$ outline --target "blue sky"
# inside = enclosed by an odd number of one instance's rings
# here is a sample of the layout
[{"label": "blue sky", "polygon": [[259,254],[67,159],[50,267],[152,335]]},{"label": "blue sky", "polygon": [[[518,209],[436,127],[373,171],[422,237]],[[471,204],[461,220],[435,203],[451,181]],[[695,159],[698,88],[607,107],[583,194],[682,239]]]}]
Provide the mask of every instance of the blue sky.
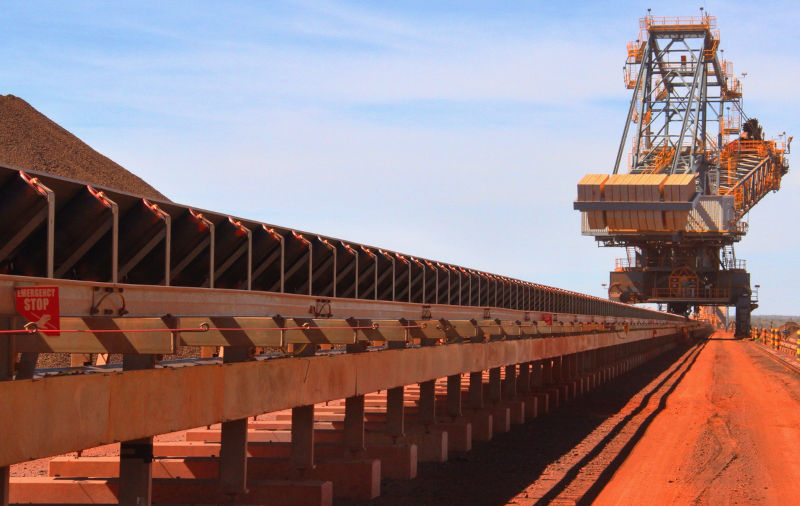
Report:
[{"label": "blue sky", "polygon": [[[761,120],[770,136],[785,131],[798,134],[798,4],[763,2],[673,2],[663,13],[658,4],[614,2],[383,2],[309,2],[4,2],[1,14],[5,35],[0,51],[0,92],[20,96],[101,152],[145,179],[175,201],[598,295],[619,250],[597,248],[590,238],[579,236],[579,215],[570,208],[582,174],[611,171],[630,97],[621,80],[626,41],[637,37],[638,19],[652,6],[654,15],[695,15],[700,5],[717,18],[726,55],[744,73],[745,111]],[[798,225],[800,179],[791,171],[781,192],[767,197],[750,215],[751,232],[736,249],[761,287],[762,313],[799,313]]]}]

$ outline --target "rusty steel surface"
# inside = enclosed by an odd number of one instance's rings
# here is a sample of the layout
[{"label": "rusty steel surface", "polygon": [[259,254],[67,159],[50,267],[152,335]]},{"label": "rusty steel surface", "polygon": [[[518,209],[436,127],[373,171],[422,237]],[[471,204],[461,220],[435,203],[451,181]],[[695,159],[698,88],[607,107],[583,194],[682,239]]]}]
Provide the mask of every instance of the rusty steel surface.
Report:
[{"label": "rusty steel surface", "polygon": [[99,310],[117,316],[122,311],[126,317],[159,317],[166,314],[192,316],[256,316],[277,315],[310,317],[320,302],[324,302],[327,317],[436,319],[440,318],[461,319],[542,320],[543,316],[555,313],[564,315],[562,321],[580,322],[651,321],[667,321],[680,322],[684,319],[669,314],[645,309],[635,315],[621,314],[612,315],[573,313],[566,310],[557,311],[501,308],[492,306],[467,306],[361,299],[329,298],[321,299],[315,296],[270,292],[146,285],[129,285],[8,275],[0,274],[0,316],[15,316],[14,288],[24,286],[59,286],[61,315],[74,317],[95,316]]},{"label": "rusty steel surface", "polygon": [[[189,304],[222,304],[219,315],[263,315],[263,305],[269,305],[269,312],[299,316],[295,301],[312,307],[317,316],[328,314],[327,300],[336,300],[337,310],[344,310],[345,300],[365,300],[440,306],[453,306],[641,318],[664,318],[653,311],[573,292],[303,231],[299,231],[169,202],[157,202],[133,195],[62,178],[0,165],[0,251],[0,276],[86,281],[102,288],[123,289],[140,316],[159,316],[175,310],[165,310],[162,303],[176,295],[186,298],[181,314],[197,314]],[[65,294],[65,315],[84,316],[85,304],[69,308],[70,294]],[[371,313],[368,317],[404,318],[389,304],[385,314]],[[135,301],[135,286],[145,286],[146,300]],[[153,285],[181,287],[177,292],[151,290]],[[252,292],[261,294],[251,299],[231,294]],[[0,314],[10,314],[4,302],[0,300]],[[119,295],[109,295],[105,304],[114,304]],[[226,297],[209,289],[225,289]],[[301,294],[314,300],[292,299]],[[266,292],[280,296],[270,301]],[[208,289],[189,293],[185,289]],[[344,317],[360,316],[349,311]]]},{"label": "rusty steel surface", "polygon": [[265,292],[183,287],[124,285],[0,275],[0,316],[14,317],[14,326],[21,331],[24,320],[14,316],[14,292],[18,287],[55,286],[59,291],[62,326],[61,334],[50,334],[46,331],[16,334],[16,349],[20,352],[123,353],[174,353],[177,346],[281,346],[291,343],[346,344],[361,341],[410,341],[414,339],[467,339],[484,336],[525,337],[565,333],[570,334],[623,326],[638,328],[668,324],[682,319],[650,310],[641,317],[607,316],[531,311],[486,307],[423,304],[357,299],[320,299],[313,296]]},{"label": "rusty steel surface", "polygon": [[571,336],[446,345],[328,356],[320,356],[111,373],[55,377],[42,380],[20,380],[0,383],[0,392],[6,411],[15,415],[0,417],[0,466],[118,441],[135,439],[300,406],[357,395],[471,371],[477,371],[674,334],[674,330],[634,330],[627,334],[615,332]]}]

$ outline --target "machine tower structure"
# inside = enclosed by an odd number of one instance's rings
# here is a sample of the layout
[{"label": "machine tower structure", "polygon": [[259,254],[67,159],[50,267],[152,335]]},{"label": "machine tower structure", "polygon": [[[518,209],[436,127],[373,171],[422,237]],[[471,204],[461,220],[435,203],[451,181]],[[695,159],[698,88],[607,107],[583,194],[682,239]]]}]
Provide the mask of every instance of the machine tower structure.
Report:
[{"label": "machine tower structure", "polygon": [[641,19],[638,39],[627,44],[627,59],[623,69],[624,84],[633,93],[612,174],[589,174],[580,181],[574,208],[582,212],[582,233],[595,237],[600,246],[625,247],[626,256],[618,260],[609,282],[609,298],[624,302],[665,304],[670,312],[686,315],[702,306],[731,306],[736,308],[736,335],[748,335],[751,311],[757,307],[744,261],[736,258],[734,246],[748,231],[747,214],[768,192],[779,190],[782,176],[787,173],[791,138],[782,133],[776,140],[766,140],[757,119],[747,117],[742,108],[742,82],[735,76],[732,63],[725,59],[714,17],[704,14],[697,17],[656,17],[649,15]]}]

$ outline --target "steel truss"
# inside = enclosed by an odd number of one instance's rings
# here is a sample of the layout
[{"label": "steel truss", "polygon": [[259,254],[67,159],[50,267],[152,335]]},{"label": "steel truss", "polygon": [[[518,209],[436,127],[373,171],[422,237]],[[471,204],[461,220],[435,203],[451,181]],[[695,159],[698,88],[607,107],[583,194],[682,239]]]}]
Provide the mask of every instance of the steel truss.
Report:
[{"label": "steel truss", "polygon": [[740,220],[766,193],[779,189],[781,177],[789,170],[783,154],[788,153],[789,143],[783,139],[777,142],[751,138],[742,144],[737,138],[749,119],[742,109],[742,89],[740,80],[734,75],[733,64],[722,58],[719,48],[720,38],[714,17],[705,15],[697,18],[658,18],[650,16],[641,19],[639,40],[629,43],[624,75],[626,86],[633,91],[613,173],[617,175],[622,165],[622,157],[630,136],[631,150],[627,171],[632,174],[698,174],[698,190],[705,195],[734,196],[736,221]]},{"label": "steel truss", "polygon": [[[722,128],[724,107],[728,104],[741,113],[741,94],[738,80],[725,72],[730,66],[718,56],[719,33],[715,31],[715,19],[709,16],[693,20],[662,20],[648,16],[642,20],[640,39],[629,53],[625,69],[627,86],[634,89],[626,126],[614,172],[618,173],[629,130],[633,131],[630,173],[696,173],[701,171],[709,153],[717,149],[722,140],[716,129],[709,129],[709,123],[716,123]],[[629,78],[635,72],[637,76],[635,83]]]},{"label": "steel truss", "polygon": [[47,175],[0,165],[0,275],[78,280],[99,283],[222,289],[310,296],[313,300],[348,299],[413,303],[420,306],[444,305],[628,317],[659,318],[659,313],[586,295],[307,232],[303,232],[168,202],[160,202]]}]

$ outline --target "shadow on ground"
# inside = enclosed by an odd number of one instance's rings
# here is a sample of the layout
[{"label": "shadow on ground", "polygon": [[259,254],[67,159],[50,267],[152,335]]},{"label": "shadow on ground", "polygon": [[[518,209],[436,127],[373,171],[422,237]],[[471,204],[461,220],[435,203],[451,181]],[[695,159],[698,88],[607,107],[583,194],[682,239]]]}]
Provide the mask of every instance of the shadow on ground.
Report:
[{"label": "shadow on ground", "polygon": [[453,454],[447,463],[420,464],[418,476],[415,480],[405,481],[386,480],[382,482],[381,496],[369,502],[335,501],[336,505],[431,505],[454,504],[481,505],[503,505],[534,482],[548,465],[565,454],[578,444],[607,418],[616,413],[636,394],[679,359],[689,347],[680,347],[656,358],[624,376],[617,378],[557,411],[520,426],[514,426],[509,433],[496,435],[490,443],[474,443],[472,451],[465,454]]}]

